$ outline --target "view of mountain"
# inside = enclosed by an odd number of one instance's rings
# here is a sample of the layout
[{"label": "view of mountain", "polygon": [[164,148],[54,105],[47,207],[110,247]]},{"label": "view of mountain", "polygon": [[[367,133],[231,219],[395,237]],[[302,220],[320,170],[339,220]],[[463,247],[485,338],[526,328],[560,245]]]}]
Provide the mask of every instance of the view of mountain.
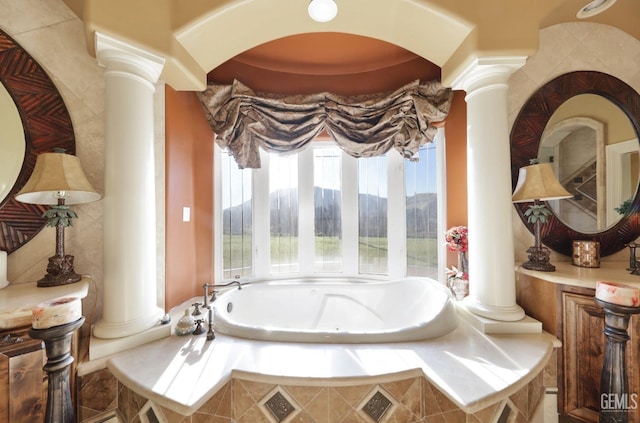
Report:
[{"label": "view of mountain", "polygon": [[[407,208],[406,212],[407,226],[407,237],[437,237],[437,197],[435,193],[421,193],[407,198]],[[340,234],[341,222],[341,198],[340,191],[315,187],[314,192],[315,224],[316,233],[328,236],[336,236]],[[272,213],[270,220],[271,233],[297,236],[298,228],[298,194],[296,189],[285,189],[270,193],[270,202],[271,210],[279,210],[279,213]],[[359,209],[360,233],[365,236],[378,237],[387,237],[387,199],[367,194],[361,194],[359,198]],[[235,235],[250,231],[252,226],[251,215],[251,202],[248,201],[240,205],[223,210],[224,233]]]}]

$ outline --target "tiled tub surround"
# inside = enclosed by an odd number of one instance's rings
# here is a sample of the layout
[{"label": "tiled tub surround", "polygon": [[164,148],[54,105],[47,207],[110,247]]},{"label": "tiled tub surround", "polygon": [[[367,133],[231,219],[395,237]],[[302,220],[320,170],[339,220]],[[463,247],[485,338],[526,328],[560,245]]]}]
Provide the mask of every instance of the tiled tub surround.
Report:
[{"label": "tiled tub surround", "polygon": [[[194,421],[200,421],[197,416],[228,388],[237,393],[237,379],[250,380],[272,386],[302,386],[337,389],[359,386],[368,386],[368,394],[377,383],[381,386],[399,380],[418,378],[432,392],[463,415],[478,413],[507,399],[536,384],[558,341],[548,333],[488,335],[482,333],[462,319],[456,329],[447,335],[426,341],[378,344],[321,344],[270,342],[242,339],[218,334],[213,342],[206,341],[205,335],[180,337],[174,335],[109,357],[106,361],[107,370],[120,382],[120,390],[150,401],[170,414],[193,417]],[[359,415],[360,420],[323,420],[319,417],[305,420],[297,417],[290,421],[326,422],[343,421],[373,421]],[[105,408],[90,406],[82,398],[80,406],[88,415]],[[81,370],[83,390],[87,386],[84,381],[94,375]],[[261,420],[241,420],[236,403],[236,414],[227,417],[253,423]],[[394,403],[402,403],[402,398],[393,397]],[[304,409],[304,400],[294,399]],[[422,397],[426,400],[426,387]]]},{"label": "tiled tub surround", "polygon": [[[504,413],[511,412],[515,422],[540,421],[545,387],[555,383],[555,360],[553,356],[546,367],[527,384],[508,397],[468,415],[439,391],[423,377],[396,375],[397,380],[366,384],[338,385],[314,383],[305,379],[305,384],[278,384],[258,381],[256,377],[251,378],[246,375],[235,377],[226,383],[202,406],[190,416],[185,416],[158,404],[153,404],[154,412],[168,423],[196,423],[201,422],[224,423],[262,423],[283,422],[312,423],[361,423],[384,422],[394,423],[443,422],[493,423]],[[140,422],[139,413],[150,405],[147,399],[131,390],[117,380],[106,368],[82,377],[79,382],[79,421],[84,422],[106,411],[117,411],[124,422]],[[273,412],[268,408],[274,401],[278,406],[282,401],[286,405]]]}]

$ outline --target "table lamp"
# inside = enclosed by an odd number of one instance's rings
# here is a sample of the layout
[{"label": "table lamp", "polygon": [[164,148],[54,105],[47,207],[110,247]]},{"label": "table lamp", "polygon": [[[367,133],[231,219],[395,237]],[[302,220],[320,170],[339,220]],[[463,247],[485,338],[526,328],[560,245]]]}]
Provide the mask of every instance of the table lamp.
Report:
[{"label": "table lamp", "polygon": [[49,258],[46,276],[37,282],[37,287],[48,287],[64,285],[79,281],[82,277],[75,272],[73,266],[74,256],[64,254],[64,227],[72,225],[72,218],[77,217],[76,213],[70,209],[69,205],[95,201],[101,198],[88,181],[82,169],[79,159],[75,156],[60,152],[52,153],[42,153],[37,156],[35,167],[28,181],[15,197],[17,201],[33,204],[49,205],[52,207],[44,213],[43,217],[48,218],[47,225],[56,228],[56,254]]},{"label": "table lamp", "polygon": [[535,245],[530,247],[527,251],[529,260],[521,265],[526,269],[542,271],[555,271],[555,266],[548,262],[550,253],[548,248],[541,245],[541,238],[540,233],[542,224],[547,222],[547,217],[551,212],[542,201],[571,198],[572,196],[560,183],[556,178],[550,163],[538,163],[534,160],[531,165],[520,168],[517,184],[512,197],[513,203],[532,202],[525,214],[528,218],[528,222],[534,224]]}]

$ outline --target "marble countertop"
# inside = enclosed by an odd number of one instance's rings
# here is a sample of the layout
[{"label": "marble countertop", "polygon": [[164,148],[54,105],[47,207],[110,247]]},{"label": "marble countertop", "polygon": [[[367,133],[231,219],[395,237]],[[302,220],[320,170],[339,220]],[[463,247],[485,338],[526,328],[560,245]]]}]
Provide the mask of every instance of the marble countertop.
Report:
[{"label": "marble countertop", "polygon": [[554,283],[591,288],[595,289],[597,281],[608,281],[621,283],[637,287],[640,287],[640,275],[633,275],[626,270],[629,266],[629,262],[601,262],[599,268],[591,268],[574,266],[569,262],[553,262],[552,264],[557,267],[555,272],[544,272],[525,269],[520,265],[516,265],[516,272],[525,275],[548,281]]},{"label": "marble countertop", "polygon": [[138,394],[183,415],[191,415],[200,407],[237,372],[265,382],[302,385],[323,383],[332,384],[354,384],[371,383],[370,376],[385,379],[409,372],[423,375],[461,408],[471,414],[518,391],[543,369],[554,347],[559,345],[557,339],[548,333],[526,334],[483,334],[461,318],[458,328],[446,336],[419,342],[376,344],[314,344],[254,341],[217,334],[215,341],[206,341],[206,335],[179,337],[174,335],[136,348],[118,353],[108,358],[107,367],[121,382]]},{"label": "marble countertop", "polygon": [[11,329],[30,325],[32,321],[32,309],[40,303],[60,298],[69,297],[75,297],[82,298],[87,297],[90,278],[83,275],[83,278],[78,282],[71,284],[53,287],[38,287],[36,282],[31,283],[11,284],[5,288],[0,290],[0,329]]}]

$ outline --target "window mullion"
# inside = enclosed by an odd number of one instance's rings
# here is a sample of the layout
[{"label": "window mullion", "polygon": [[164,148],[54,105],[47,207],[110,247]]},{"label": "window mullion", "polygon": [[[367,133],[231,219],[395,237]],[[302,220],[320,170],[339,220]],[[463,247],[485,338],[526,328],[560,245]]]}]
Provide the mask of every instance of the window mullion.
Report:
[{"label": "window mullion", "polygon": [[358,164],[356,159],[343,152],[341,161],[342,165],[342,209],[343,259],[343,267],[345,275],[355,275],[359,273],[358,266],[359,262],[358,253]]},{"label": "window mullion", "polygon": [[300,266],[300,271],[304,273],[313,273],[315,253],[314,230],[314,177],[313,148],[307,148],[298,154],[298,171],[299,191],[298,195],[299,201],[299,222],[298,235],[299,243],[298,254]]},{"label": "window mullion", "polygon": [[388,182],[387,227],[388,257],[388,274],[391,279],[404,277],[406,274],[407,260],[406,253],[406,195],[404,175],[404,159],[400,154],[396,154],[392,151],[387,156],[387,184]]},{"label": "window mullion", "polygon": [[214,281],[204,281],[210,283],[216,281],[222,280],[224,272],[223,271],[224,266],[223,249],[223,236],[222,211],[222,182],[223,180],[221,168],[222,168],[221,159],[222,149],[214,142],[214,155],[213,159],[214,163],[214,169],[219,170],[214,173],[214,178],[218,178],[217,183],[214,179],[213,189],[214,209],[214,220],[213,224],[214,228],[214,232],[217,236],[213,236],[214,268]]},{"label": "window mullion", "polygon": [[254,276],[259,277],[267,277],[270,273],[270,221],[269,198],[269,155],[260,149],[261,161],[261,168],[254,170],[252,184],[253,189],[252,196],[253,200],[252,204],[253,232]]},{"label": "window mullion", "polygon": [[447,251],[444,237],[447,225],[447,212],[446,161],[446,141],[444,128],[438,128],[438,132],[434,140],[436,144],[437,166],[437,213],[438,217],[437,221],[438,265],[438,277],[441,282],[446,283],[446,257]]}]

